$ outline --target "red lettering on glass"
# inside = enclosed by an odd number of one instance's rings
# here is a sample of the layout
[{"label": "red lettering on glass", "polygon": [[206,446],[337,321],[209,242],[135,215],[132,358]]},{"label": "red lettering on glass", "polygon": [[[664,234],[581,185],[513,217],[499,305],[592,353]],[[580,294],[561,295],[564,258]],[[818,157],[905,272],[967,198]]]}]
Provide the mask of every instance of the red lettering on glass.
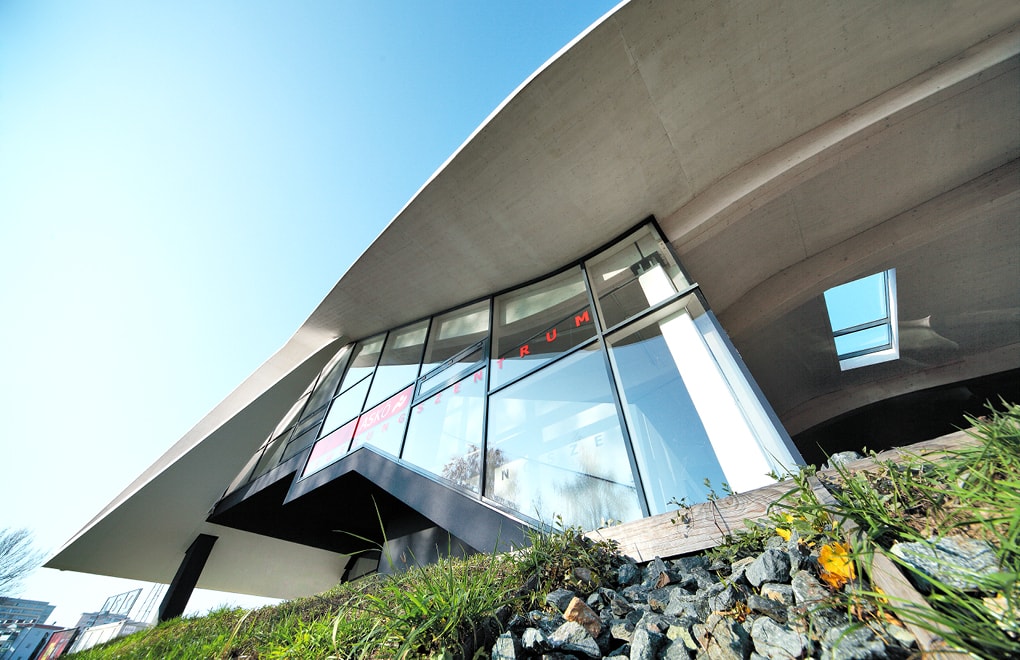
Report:
[{"label": "red lettering on glass", "polygon": [[546,333],[546,338],[547,342],[551,343],[556,339],[557,335],[557,329],[553,328],[550,333],[548,330]]},{"label": "red lettering on glass", "polygon": [[[484,374],[482,370],[480,370],[474,374],[474,382],[478,382],[482,381]],[[502,357],[499,361],[501,367],[503,361]]]},{"label": "red lettering on glass", "polygon": [[441,397],[442,393],[440,391],[434,398],[433,403],[438,405],[441,401]]},{"label": "red lettering on glass", "polygon": [[530,354],[530,348],[528,344],[524,344],[526,345],[521,346],[519,351],[520,355],[521,358],[526,357],[525,356]]},{"label": "red lettering on glass", "polygon": [[454,394],[459,394],[461,385],[459,381],[454,385],[453,390]]},{"label": "red lettering on glass", "polygon": [[583,322],[589,322],[591,321],[590,317],[589,310],[585,310],[581,315],[577,315],[574,319],[575,321],[575,327],[579,327]]},{"label": "red lettering on glass", "polygon": [[499,369],[502,369],[503,368],[503,364],[505,360],[505,358],[499,358],[497,362],[497,365]]}]

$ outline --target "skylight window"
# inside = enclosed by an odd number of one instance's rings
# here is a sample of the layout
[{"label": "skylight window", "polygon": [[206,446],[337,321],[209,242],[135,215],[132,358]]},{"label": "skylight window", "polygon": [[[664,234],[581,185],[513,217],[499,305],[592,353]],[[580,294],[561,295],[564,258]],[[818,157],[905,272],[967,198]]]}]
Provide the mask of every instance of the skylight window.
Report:
[{"label": "skylight window", "polygon": [[887,361],[899,359],[895,275],[895,269],[890,269],[831,288],[824,295],[838,360],[842,371]]}]

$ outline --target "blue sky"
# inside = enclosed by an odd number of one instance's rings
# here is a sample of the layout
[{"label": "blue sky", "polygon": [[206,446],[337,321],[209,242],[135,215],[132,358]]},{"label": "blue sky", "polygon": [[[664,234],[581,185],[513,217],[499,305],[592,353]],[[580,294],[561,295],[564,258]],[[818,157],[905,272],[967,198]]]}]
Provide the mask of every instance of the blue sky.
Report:
[{"label": "blue sky", "polygon": [[[456,148],[531,73],[615,4],[611,2],[240,2],[71,2],[7,0],[0,2],[0,342],[5,502],[0,527],[30,527],[40,548],[54,551],[287,340],[358,255]],[[72,625],[80,612],[99,608],[107,596],[140,584],[41,569],[17,595],[55,603],[57,623]],[[201,611],[229,599],[208,592],[193,600],[190,611]]]}]

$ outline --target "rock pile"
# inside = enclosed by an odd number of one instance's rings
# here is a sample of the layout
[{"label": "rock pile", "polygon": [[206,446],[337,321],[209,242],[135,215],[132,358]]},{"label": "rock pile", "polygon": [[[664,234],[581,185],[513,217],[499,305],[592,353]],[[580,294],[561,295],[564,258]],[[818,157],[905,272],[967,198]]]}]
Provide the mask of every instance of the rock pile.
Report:
[{"label": "rock pile", "polygon": [[491,660],[597,658],[746,660],[818,658],[822,660],[859,660],[909,657],[917,643],[904,627],[872,619],[867,625],[851,618],[846,607],[834,607],[830,590],[815,577],[817,557],[795,541],[774,537],[763,554],[729,563],[711,563],[702,555],[666,561],[657,558],[642,568],[629,561],[620,566],[612,583],[576,591],[559,589],[545,595],[546,610],[514,616],[492,649]]}]

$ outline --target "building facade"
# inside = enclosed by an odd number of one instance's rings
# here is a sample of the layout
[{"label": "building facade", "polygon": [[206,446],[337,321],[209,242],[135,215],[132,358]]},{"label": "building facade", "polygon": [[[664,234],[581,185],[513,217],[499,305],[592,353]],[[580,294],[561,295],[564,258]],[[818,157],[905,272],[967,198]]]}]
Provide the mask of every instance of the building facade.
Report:
[{"label": "building facade", "polygon": [[177,611],[193,585],[282,597],[306,594],[387,566],[361,551],[376,545],[399,555],[486,550],[522,539],[522,526],[557,521],[589,527],[668,511],[671,499],[702,500],[708,488],[749,490],[802,460],[816,462],[828,451],[924,439],[945,432],[988,399],[1015,398],[1020,376],[1020,5],[993,0],[965,3],[776,3],[767,7],[723,0],[680,3],[634,0],[612,11],[526,81],[429,181],[349,270],[287,343],[50,560],[48,566],[171,583],[163,615]]}]

